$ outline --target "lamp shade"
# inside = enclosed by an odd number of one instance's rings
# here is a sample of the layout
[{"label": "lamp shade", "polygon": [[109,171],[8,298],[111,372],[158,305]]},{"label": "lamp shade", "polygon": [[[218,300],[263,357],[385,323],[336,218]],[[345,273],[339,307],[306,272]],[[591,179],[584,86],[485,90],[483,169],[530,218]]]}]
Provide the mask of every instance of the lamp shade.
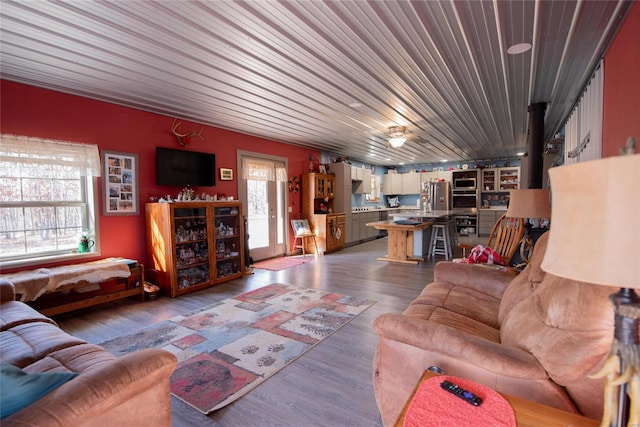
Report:
[{"label": "lamp shade", "polygon": [[551,226],[547,248],[540,268],[554,275],[588,283],[625,288],[640,288],[640,154],[614,157],[553,168],[549,172],[551,181],[552,207]]},{"label": "lamp shade", "polygon": [[506,215],[507,217],[518,218],[551,218],[551,211],[549,199],[549,190],[543,189],[519,189],[517,190],[510,190],[509,206]]}]

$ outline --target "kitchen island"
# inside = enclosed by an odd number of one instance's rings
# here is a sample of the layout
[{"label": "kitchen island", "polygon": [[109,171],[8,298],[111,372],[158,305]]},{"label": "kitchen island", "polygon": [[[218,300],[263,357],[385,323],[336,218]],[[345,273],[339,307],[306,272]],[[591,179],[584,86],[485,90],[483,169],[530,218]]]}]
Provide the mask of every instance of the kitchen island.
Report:
[{"label": "kitchen island", "polygon": [[[394,220],[406,220],[420,222],[427,222],[432,223],[437,221],[442,222],[447,220],[458,212],[457,211],[451,210],[435,210],[428,212],[424,210],[410,210],[406,211],[403,211],[391,213],[388,216]],[[423,229],[415,231],[413,234],[413,255],[416,257],[427,257],[428,255],[431,232],[431,228],[428,227]]]},{"label": "kitchen island", "polygon": [[431,222],[407,221],[401,225],[392,220],[368,222],[366,226],[375,228],[379,230],[386,230],[388,233],[388,252],[386,256],[377,258],[379,260],[384,261],[416,264],[424,259],[421,257],[414,257],[414,245],[413,241],[415,232],[428,228]]}]

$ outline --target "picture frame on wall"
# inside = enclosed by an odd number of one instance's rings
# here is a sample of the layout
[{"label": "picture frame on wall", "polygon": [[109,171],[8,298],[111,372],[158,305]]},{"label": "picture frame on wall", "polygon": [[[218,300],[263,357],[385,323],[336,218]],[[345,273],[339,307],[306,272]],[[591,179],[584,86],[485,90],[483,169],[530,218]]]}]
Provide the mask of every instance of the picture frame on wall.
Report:
[{"label": "picture frame on wall", "polygon": [[220,168],[220,180],[223,181],[232,181],[233,179],[233,170],[229,168]]},{"label": "picture frame on wall", "polygon": [[103,207],[103,215],[139,215],[138,164],[138,155],[129,153],[101,150],[102,167]]},{"label": "picture frame on wall", "polygon": [[322,174],[326,174],[326,166],[324,164],[320,164],[319,167],[319,173]]}]

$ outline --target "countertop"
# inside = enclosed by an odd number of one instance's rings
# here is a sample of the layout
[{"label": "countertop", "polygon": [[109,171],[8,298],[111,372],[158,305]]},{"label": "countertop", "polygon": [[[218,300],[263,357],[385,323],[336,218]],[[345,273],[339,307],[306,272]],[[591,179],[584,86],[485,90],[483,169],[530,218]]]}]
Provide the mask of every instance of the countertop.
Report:
[{"label": "countertop", "polygon": [[413,209],[414,211],[419,209],[415,206],[401,206],[396,208],[382,207],[366,206],[368,207],[353,207],[351,211],[353,213],[363,213],[383,211],[389,212],[390,211],[409,210]]},{"label": "countertop", "polygon": [[453,210],[436,210],[429,212],[422,210],[416,210],[412,211],[403,211],[391,214],[390,215],[394,217],[405,218],[440,218],[446,216],[453,215],[457,212]]}]

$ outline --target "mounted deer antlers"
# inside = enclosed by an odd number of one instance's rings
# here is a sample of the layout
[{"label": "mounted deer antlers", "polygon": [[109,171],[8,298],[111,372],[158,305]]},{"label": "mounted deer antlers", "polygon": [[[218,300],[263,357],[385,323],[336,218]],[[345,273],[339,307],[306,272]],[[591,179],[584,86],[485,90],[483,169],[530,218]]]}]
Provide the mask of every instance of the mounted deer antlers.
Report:
[{"label": "mounted deer antlers", "polygon": [[189,143],[192,137],[199,137],[200,139],[204,139],[202,133],[204,129],[204,124],[198,132],[198,125],[196,122],[194,129],[185,133],[179,133],[182,122],[176,118],[175,117],[171,127],[172,132],[177,138],[180,146],[184,146]]}]

